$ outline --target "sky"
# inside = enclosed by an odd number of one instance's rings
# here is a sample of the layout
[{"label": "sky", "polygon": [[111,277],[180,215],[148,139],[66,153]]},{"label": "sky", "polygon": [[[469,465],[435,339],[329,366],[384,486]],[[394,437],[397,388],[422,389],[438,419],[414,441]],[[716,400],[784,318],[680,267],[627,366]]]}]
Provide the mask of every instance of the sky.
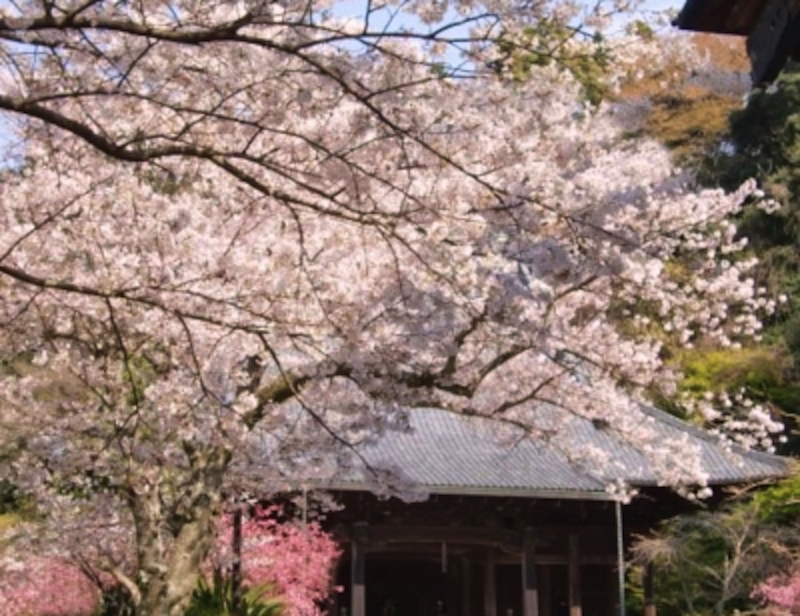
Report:
[{"label": "sky", "polygon": [[676,9],[680,9],[683,3],[679,1],[675,0],[648,0],[644,3],[646,8],[652,10]]}]

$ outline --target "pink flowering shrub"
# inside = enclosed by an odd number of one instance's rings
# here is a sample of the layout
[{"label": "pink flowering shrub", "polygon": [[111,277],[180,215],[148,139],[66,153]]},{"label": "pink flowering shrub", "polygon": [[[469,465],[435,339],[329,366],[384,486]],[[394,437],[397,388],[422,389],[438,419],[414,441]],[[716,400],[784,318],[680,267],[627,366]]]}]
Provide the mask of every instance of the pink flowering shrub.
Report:
[{"label": "pink flowering shrub", "polygon": [[796,565],[792,572],[783,576],[775,576],[758,585],[753,593],[753,597],[763,602],[767,613],[776,616],[790,615],[795,616],[800,614],[800,565]]},{"label": "pink flowering shrub", "polygon": [[4,567],[0,572],[2,579],[0,586],[0,613],[4,616],[91,616],[99,606],[100,594],[98,587],[75,566],[64,560],[52,558],[30,558],[23,562]]},{"label": "pink flowering shrub", "polygon": [[[249,587],[264,584],[271,585],[280,595],[286,608],[285,616],[312,616],[324,613],[324,605],[333,590],[332,577],[340,550],[331,537],[314,520],[305,524],[297,520],[281,521],[282,509],[276,505],[257,509],[256,513],[242,523],[242,570],[244,583]],[[221,519],[218,538],[210,565],[217,567],[227,567],[232,560],[232,516],[228,515]]]}]

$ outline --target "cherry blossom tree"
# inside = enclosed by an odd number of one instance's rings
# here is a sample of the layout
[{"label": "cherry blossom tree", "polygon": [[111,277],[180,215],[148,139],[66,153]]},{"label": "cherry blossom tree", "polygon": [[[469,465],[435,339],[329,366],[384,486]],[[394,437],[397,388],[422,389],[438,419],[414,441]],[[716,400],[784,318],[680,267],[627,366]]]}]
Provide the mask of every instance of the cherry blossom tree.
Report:
[{"label": "cherry blossom tree", "polygon": [[752,596],[762,602],[766,614],[778,616],[797,614],[800,610],[800,576],[796,566],[794,570],[783,576],[777,576],[770,578],[757,586]]},{"label": "cherry blossom tree", "polygon": [[[0,7],[0,105],[6,124],[0,200],[0,305],[2,477],[35,496],[50,525],[27,526],[17,550],[45,549],[75,555],[117,578],[144,616],[182,614],[213,540],[213,523],[230,499],[290,487],[294,469],[323,474],[358,461],[357,445],[405,424],[404,406],[424,405],[488,417],[536,438],[551,438],[555,428],[578,417],[598,418],[649,456],[665,483],[703,488],[705,480],[696,455],[655,435],[635,402],[651,391],[672,392],[677,376],[661,353],[663,340],[734,345],[759,331],[758,312],[772,307],[747,276],[752,260],[735,258],[744,246],[727,218],[755,195],[749,184],[733,194],[694,190],[691,178],[673,168],[665,151],[654,142],[624,137],[625,119],[614,105],[587,106],[574,79],[555,63],[537,67],[522,84],[504,76],[492,38],[546,18],[596,26],[609,14],[602,2],[587,16],[568,3],[499,1],[366,3],[360,16],[343,15],[327,2],[25,1]],[[753,408],[730,424],[755,443],[777,428],[766,413]]]},{"label": "cherry blossom tree", "polygon": [[[240,557],[244,584],[250,588],[265,586],[269,592],[277,593],[284,605],[288,616],[314,615],[322,613],[320,608],[326,604],[333,589],[333,575],[340,551],[335,541],[322,528],[317,520],[305,521],[285,516],[282,507],[273,505],[269,507],[258,507],[242,525],[241,531],[242,543]],[[212,554],[211,562],[217,569],[228,570],[233,559],[233,548],[232,515],[221,517],[216,541]]]},{"label": "cherry blossom tree", "polygon": [[6,616],[82,616],[94,613],[99,603],[99,588],[77,567],[71,563],[55,559],[30,558],[18,563],[16,568],[4,570],[3,584],[0,588],[0,604]]}]

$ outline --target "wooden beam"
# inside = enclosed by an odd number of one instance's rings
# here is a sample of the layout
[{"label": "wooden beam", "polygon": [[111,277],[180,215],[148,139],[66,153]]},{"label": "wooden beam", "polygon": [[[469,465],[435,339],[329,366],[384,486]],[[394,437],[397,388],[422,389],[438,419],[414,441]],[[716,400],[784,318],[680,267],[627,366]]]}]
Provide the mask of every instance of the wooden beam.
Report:
[{"label": "wooden beam", "polygon": [[523,616],[539,616],[538,582],[536,572],[535,537],[533,528],[526,528],[523,535],[522,575],[523,599]]},{"label": "wooden beam", "polygon": [[365,561],[366,549],[366,524],[360,523],[354,526],[352,535],[351,552],[351,616],[366,616]]},{"label": "wooden beam", "polygon": [[[471,543],[475,545],[483,542],[497,545],[508,544],[521,545],[522,533],[514,530],[481,526],[419,525],[369,524],[368,533],[371,542],[426,542]],[[539,551],[555,538],[564,538],[576,530],[575,525],[559,524],[536,525]],[[609,530],[613,530],[613,524],[588,524],[580,524],[580,536],[601,538],[606,537]],[[331,531],[337,541],[348,542],[352,539],[353,525],[337,524]],[[649,530],[650,524],[641,528],[642,532]]]},{"label": "wooden beam", "polygon": [[[371,526],[366,530],[370,544],[391,543],[431,543],[440,544],[444,542],[452,544],[489,545],[493,546],[504,545],[520,545],[522,538],[521,533],[517,531],[479,527],[418,526],[390,526]],[[351,539],[341,532],[337,534],[337,540],[346,540]]]},{"label": "wooden beam", "polygon": [[[579,565],[603,565],[616,566],[617,562],[616,556],[611,555],[601,556],[593,556],[580,554],[578,558]],[[569,565],[569,555],[545,554],[537,553],[536,559],[538,565]],[[496,562],[503,564],[519,563],[519,559],[512,557],[499,557]]]},{"label": "wooden beam", "polygon": [[461,610],[462,616],[472,616],[472,597],[471,590],[472,586],[471,571],[471,562],[469,556],[465,555],[461,559],[462,564],[461,579]]},{"label": "wooden beam", "polygon": [[715,33],[745,35],[749,33],[763,8],[766,0],[686,0],[685,4],[675,22],[679,28],[690,30]]},{"label": "wooden beam", "polygon": [[550,565],[540,566],[540,573],[541,573],[539,581],[541,605],[541,616],[553,616],[552,595],[552,582],[551,569]]},{"label": "wooden beam", "polygon": [[569,589],[569,610],[570,616],[582,616],[581,587],[579,549],[579,537],[577,533],[572,533],[569,537],[568,566],[568,571],[569,579],[568,583]]},{"label": "wooden beam", "polygon": [[772,81],[776,78],[793,52],[800,33],[800,12],[796,0],[767,0],[764,7],[751,27],[747,41],[747,50],[751,61],[753,82],[757,85]]},{"label": "wooden beam", "polygon": [[496,582],[495,559],[495,547],[487,547],[486,551],[484,573],[484,616],[497,616],[497,603]]},{"label": "wooden beam", "polygon": [[244,610],[242,595],[243,591],[242,586],[242,517],[243,515],[241,506],[237,506],[232,515],[232,546],[233,560],[231,568],[231,585],[232,603],[231,610],[234,616],[243,616]]},{"label": "wooden beam", "polygon": [[449,551],[449,545],[444,541],[441,545],[441,578],[440,582],[441,588],[442,614],[449,614],[453,613],[458,602],[458,597],[456,593],[456,585],[453,578],[457,575],[457,560],[453,558]]}]

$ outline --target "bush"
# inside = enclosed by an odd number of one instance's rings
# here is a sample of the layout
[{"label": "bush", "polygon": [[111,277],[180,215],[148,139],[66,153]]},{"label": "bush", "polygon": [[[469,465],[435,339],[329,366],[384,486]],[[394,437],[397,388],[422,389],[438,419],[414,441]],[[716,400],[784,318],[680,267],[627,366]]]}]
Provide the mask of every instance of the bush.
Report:
[{"label": "bush", "polygon": [[248,589],[243,589],[240,609],[234,613],[233,583],[229,577],[215,572],[210,583],[202,579],[193,594],[190,605],[186,612],[185,616],[281,616],[284,607],[282,601],[274,595],[274,587],[264,584]]},{"label": "bush", "polygon": [[639,563],[652,562],[656,567],[655,592],[659,613],[663,616],[681,616],[687,614],[728,614],[735,610],[746,611],[754,607],[754,590],[763,581],[788,570],[792,561],[792,548],[797,533],[784,526],[779,526],[767,520],[758,500],[730,504],[722,510],[677,517],[664,523],[659,530],[647,537],[640,537],[633,550]]}]

